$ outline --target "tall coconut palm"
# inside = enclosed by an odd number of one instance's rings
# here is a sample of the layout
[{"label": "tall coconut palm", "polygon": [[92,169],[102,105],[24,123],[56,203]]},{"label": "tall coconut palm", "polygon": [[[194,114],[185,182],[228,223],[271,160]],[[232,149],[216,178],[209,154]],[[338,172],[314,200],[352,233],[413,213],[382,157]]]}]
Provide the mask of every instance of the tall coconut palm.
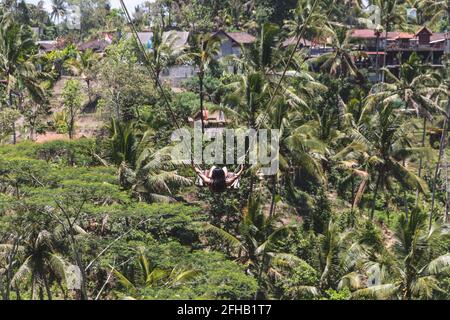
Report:
[{"label": "tall coconut palm", "polygon": [[212,233],[218,236],[233,247],[238,259],[246,263],[249,267],[249,271],[253,273],[258,281],[258,291],[256,294],[256,299],[261,299],[267,296],[270,278],[273,274],[272,263],[276,260],[283,260],[296,259],[291,255],[278,251],[277,247],[277,243],[287,235],[291,227],[283,226],[281,222],[282,214],[277,214],[270,217],[264,211],[262,207],[261,196],[257,196],[250,200],[243,213],[243,218],[239,226],[239,235],[237,237],[225,231],[210,224],[205,224],[205,231]]},{"label": "tall coconut palm", "polygon": [[334,27],[331,25],[327,28],[331,34],[333,51],[324,54],[316,58],[312,59],[312,62],[319,65],[321,69],[327,72],[338,80],[338,87],[336,91],[336,97],[339,114],[339,121],[341,121],[347,112],[346,111],[346,106],[341,96],[342,84],[345,77],[354,77],[363,83],[364,79],[355,64],[355,59],[364,54],[359,51],[355,51],[351,42],[351,33],[347,28],[340,26]]},{"label": "tall coconut palm", "polygon": [[155,71],[155,77],[159,78],[163,70],[176,62],[177,59],[181,57],[184,52],[186,48],[183,46],[178,46],[177,43],[179,41],[179,37],[175,31],[163,32],[163,29],[160,27],[155,27],[153,30],[152,48],[150,49],[149,56]]},{"label": "tall coconut palm", "polygon": [[[443,293],[443,289],[439,287],[438,277],[447,275],[450,268],[450,254],[445,254],[437,257],[433,249],[434,245],[440,241],[448,242],[448,235],[440,225],[434,225],[432,229],[428,231],[427,224],[427,216],[418,211],[414,211],[408,220],[405,215],[400,218],[398,226],[395,233],[396,240],[393,254],[396,259],[370,259],[366,264],[367,274],[377,274],[376,278],[376,284],[367,288],[356,291],[353,295],[354,298],[399,299],[409,300],[414,299],[432,299],[435,293],[439,292]],[[373,258],[378,255],[372,255]]]},{"label": "tall coconut palm", "polygon": [[[379,20],[380,24],[376,26],[376,30],[384,32],[384,39],[388,39],[388,34],[394,26],[400,28],[406,23],[405,18],[402,10],[399,10],[400,4],[400,0],[370,0],[369,3],[376,6],[379,10]],[[387,66],[386,65],[386,55],[383,55],[383,67]]]},{"label": "tall coconut palm", "polygon": [[151,201],[168,202],[174,201],[174,197],[172,192],[172,188],[191,185],[193,181],[178,174],[176,170],[176,166],[172,164],[170,154],[170,148],[165,148],[158,151],[153,150],[150,142],[152,138],[153,134],[150,130],[140,135],[133,124],[121,124],[116,119],[112,119],[109,127],[110,133],[111,155],[111,160],[120,165],[119,172],[119,181],[122,187],[133,190],[140,199]]},{"label": "tall coconut palm", "polygon": [[405,121],[394,102],[391,101],[378,105],[375,115],[373,115],[364,123],[360,126],[356,135],[355,141],[365,145],[366,149],[363,162],[366,163],[364,171],[369,172],[374,176],[375,185],[373,191],[372,207],[370,213],[370,217],[373,218],[375,210],[377,197],[380,190],[386,188],[391,189],[393,180],[397,181],[403,188],[411,190],[419,190],[419,192],[426,194],[429,190],[427,184],[413,172],[413,170],[405,165],[405,161],[412,155],[417,153],[417,149],[413,147],[408,135],[410,123]]},{"label": "tall coconut palm", "polygon": [[[6,85],[7,103],[10,108],[14,108],[14,96],[20,96],[21,91],[18,91],[19,87],[27,89],[29,94],[37,100],[43,101],[45,96],[43,88],[38,83],[39,74],[31,60],[35,46],[33,40],[28,37],[24,29],[25,27],[20,25],[15,22],[11,14],[7,14],[2,17],[0,24],[0,76],[3,85]],[[14,127],[13,142],[16,143],[16,131]]]},{"label": "tall coconut palm", "polygon": [[90,49],[83,52],[79,52],[76,59],[71,59],[67,61],[67,63],[72,71],[74,75],[81,77],[86,84],[87,85],[89,102],[90,104],[92,101],[92,92],[91,85],[93,80],[95,80],[96,74],[95,69],[99,60],[99,56],[92,50]]},{"label": "tall coconut palm", "polygon": [[[442,161],[447,144],[448,129],[450,112],[450,99],[447,99],[446,116],[444,120],[440,142],[438,163],[437,161],[433,182],[433,191],[432,207],[430,211],[429,224],[429,228],[431,228],[433,220],[434,212],[434,202],[437,182],[440,170],[441,161]],[[423,0],[424,7],[429,7],[434,14],[434,20],[439,19],[445,16],[447,17],[447,38],[449,33],[450,23],[450,0],[438,0],[440,1]],[[447,97],[450,97],[450,81],[447,79],[449,78],[448,71],[450,67],[450,44],[447,40],[446,70],[447,82]]]},{"label": "tall coconut palm", "polygon": [[[440,107],[438,101],[440,96],[445,95],[446,91],[441,87],[439,78],[423,69],[420,65],[420,59],[414,52],[410,57],[400,68],[400,77],[393,75],[388,69],[383,69],[385,73],[387,82],[373,87],[373,93],[367,98],[369,104],[382,100],[384,104],[390,101],[400,100],[404,102],[406,108],[409,112],[413,112],[423,119],[422,138],[421,147],[425,148],[427,121],[431,121],[436,113],[446,113]],[[421,177],[423,164],[423,155],[420,159],[418,176]]]},{"label": "tall coconut palm", "polygon": [[44,301],[44,289],[48,299],[52,301],[52,293],[50,280],[53,276],[61,286],[61,281],[65,280],[71,271],[71,264],[61,255],[56,252],[55,247],[55,235],[45,230],[36,232],[31,232],[22,246],[24,258],[22,263],[16,272],[12,280],[12,284],[17,284],[23,281],[28,281],[31,285],[31,299],[35,299],[36,290],[38,291],[39,299]]},{"label": "tall coconut palm", "polygon": [[329,72],[332,75],[337,77],[346,76],[359,76],[360,73],[354,62],[355,58],[361,53],[359,51],[355,51],[351,42],[351,33],[347,28],[340,26],[334,27],[329,25],[328,29],[331,34],[331,45],[334,50],[319,57],[313,60],[313,62],[318,64],[322,70]]},{"label": "tall coconut palm", "polygon": [[201,34],[196,37],[194,46],[191,51],[185,57],[192,60],[198,69],[199,89],[200,106],[202,125],[202,132],[204,132],[204,80],[207,72],[211,65],[217,58],[219,54],[220,46],[220,42],[219,38],[211,35]]},{"label": "tall coconut palm", "polygon": [[289,31],[289,35],[294,37],[298,37],[303,34],[304,39],[308,39],[312,40],[316,38],[321,36],[323,32],[323,27],[327,21],[327,17],[314,8],[314,1],[310,0],[299,0],[296,7],[293,11],[293,19],[285,21],[284,26]]},{"label": "tall coconut palm", "polygon": [[352,290],[359,290],[364,287],[364,277],[359,274],[359,266],[360,262],[367,258],[366,250],[360,241],[354,241],[357,236],[353,230],[341,230],[339,226],[336,222],[330,221],[327,226],[323,234],[318,235],[315,240],[317,249],[313,256],[316,263],[314,268],[304,261],[296,257],[287,256],[283,265],[288,267],[288,270],[296,266],[300,263],[316,271],[318,275],[317,283],[304,284],[300,284],[294,287],[288,288],[287,293],[293,297],[300,297],[319,298],[326,295],[326,291],[330,289],[339,290],[346,288]]},{"label": "tall coconut palm", "polygon": [[66,16],[68,11],[67,4],[66,0],[52,0],[51,3],[51,11],[50,15],[52,20],[58,23],[60,23],[61,19],[65,17]]}]

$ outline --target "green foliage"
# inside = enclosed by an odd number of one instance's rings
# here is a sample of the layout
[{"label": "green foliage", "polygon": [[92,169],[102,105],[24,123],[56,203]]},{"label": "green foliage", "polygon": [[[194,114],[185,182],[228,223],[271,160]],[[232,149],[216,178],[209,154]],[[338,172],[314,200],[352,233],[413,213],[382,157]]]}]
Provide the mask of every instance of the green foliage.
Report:
[{"label": "green foliage", "polygon": [[[338,300],[361,299],[450,299],[447,177],[447,89],[443,70],[428,67],[414,52],[396,68],[375,70],[382,78],[374,84],[369,77],[374,70],[358,67],[373,60],[364,52],[373,50],[353,41],[351,28],[362,28],[368,17],[358,1],[299,0],[151,1],[134,8],[133,22],[140,33],[152,25],[152,48],[143,53],[133,37],[128,36],[124,15],[101,0],[54,0],[50,14],[41,6],[19,1],[4,1],[0,7],[0,295],[5,299],[307,299]],[[219,194],[192,186],[194,177],[191,166],[180,167],[171,157],[171,133],[180,123],[183,127],[198,110],[223,111],[228,120],[227,128],[246,129],[279,129],[279,168],[269,176],[264,175],[261,164],[246,165],[239,188]],[[448,1],[376,1],[371,1],[380,7],[380,35],[390,31],[416,32],[423,24],[436,31],[445,29]],[[210,33],[214,30],[248,32],[257,39],[240,47],[241,54],[218,59],[228,46]],[[173,64],[192,65],[197,75],[183,82],[182,88],[170,88],[170,81],[159,86],[158,77]],[[79,52],[76,44],[105,37],[105,33],[116,36],[102,55],[90,50]],[[43,143],[22,142],[45,130],[69,135],[72,140]],[[82,4],[82,30],[72,30],[68,24],[68,4]],[[31,27],[40,26],[42,39],[57,39],[57,49],[47,53],[39,51]],[[76,126],[85,125],[100,122],[91,139],[76,139]],[[315,43],[327,40],[327,51],[318,55],[308,49],[308,41]],[[189,46],[179,46],[176,34],[168,30],[190,31]],[[84,100],[98,110],[77,122]],[[418,9],[417,19],[404,19],[405,8],[412,5]],[[297,52],[285,41],[294,42],[303,37]],[[81,286],[73,291],[69,280],[78,280]],[[147,57],[156,74],[148,70]],[[174,114],[167,109],[166,97]]]},{"label": "green foliage", "polygon": [[322,299],[323,300],[350,300],[351,298],[351,293],[349,289],[347,288],[345,288],[341,290],[336,290],[330,289],[326,291],[327,297]]},{"label": "green foliage", "polygon": [[69,79],[65,84],[63,90],[61,94],[63,101],[64,108],[66,115],[66,124],[70,139],[74,138],[75,132],[75,122],[77,117],[81,110],[82,100],[81,83],[77,80]]},{"label": "green foliage", "polygon": [[306,286],[315,286],[319,280],[319,276],[316,270],[314,269],[304,261],[302,261],[293,268],[289,274],[284,277],[277,283],[282,289],[286,297],[297,300],[298,299],[310,299],[314,297],[309,294],[297,289]]},{"label": "green foliage", "polygon": [[13,130],[13,123],[19,119],[20,117],[20,113],[16,110],[6,109],[0,111],[0,142],[4,140],[8,135],[12,134]]}]

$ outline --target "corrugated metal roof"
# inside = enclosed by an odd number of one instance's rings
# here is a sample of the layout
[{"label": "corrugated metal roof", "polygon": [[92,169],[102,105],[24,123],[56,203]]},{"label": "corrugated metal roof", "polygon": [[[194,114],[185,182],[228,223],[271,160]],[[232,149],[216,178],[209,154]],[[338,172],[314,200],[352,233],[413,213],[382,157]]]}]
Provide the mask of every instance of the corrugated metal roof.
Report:
[{"label": "corrugated metal roof", "polygon": [[[189,32],[177,31],[167,31],[163,33],[163,36],[167,36],[168,34],[172,32],[176,34],[177,35],[177,39],[174,44],[174,48],[179,48],[184,46],[188,44],[188,41],[190,33]],[[153,38],[153,32],[138,32],[138,37],[144,46],[146,46],[150,43]],[[127,33],[126,37],[127,39],[131,37],[132,37],[132,33]]]},{"label": "corrugated metal roof", "polygon": [[248,44],[252,43],[256,41],[256,38],[253,36],[245,32],[227,32],[226,34],[236,42],[240,44]]},{"label": "corrugated metal roof", "polygon": [[[297,37],[290,37],[284,41],[282,45],[285,47],[296,44],[298,39]],[[312,46],[312,42],[310,40],[304,39],[303,38],[300,40],[300,44],[307,47],[311,47]]]}]

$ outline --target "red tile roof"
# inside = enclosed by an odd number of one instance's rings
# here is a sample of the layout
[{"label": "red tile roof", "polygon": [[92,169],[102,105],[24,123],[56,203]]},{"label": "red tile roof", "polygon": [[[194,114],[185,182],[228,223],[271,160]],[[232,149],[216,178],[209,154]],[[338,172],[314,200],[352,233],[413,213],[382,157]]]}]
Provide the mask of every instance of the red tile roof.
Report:
[{"label": "red tile roof", "polygon": [[412,39],[415,37],[414,34],[403,32],[388,32],[388,40],[406,39]]},{"label": "red tile roof", "polygon": [[[375,30],[371,29],[353,29],[351,34],[352,38],[367,39],[375,39],[376,37],[376,35]],[[385,33],[381,33],[380,36],[380,38],[384,38]]]},{"label": "red tile roof", "polygon": [[433,35],[432,35],[430,40],[432,41],[430,42],[435,42],[444,41],[448,38],[447,37],[446,33],[433,33]]},{"label": "red tile roof", "polygon": [[432,35],[433,33],[433,32],[429,30],[426,26],[424,26],[420,29],[418,29],[420,30],[416,32],[415,36],[417,36],[422,33],[426,33]]}]

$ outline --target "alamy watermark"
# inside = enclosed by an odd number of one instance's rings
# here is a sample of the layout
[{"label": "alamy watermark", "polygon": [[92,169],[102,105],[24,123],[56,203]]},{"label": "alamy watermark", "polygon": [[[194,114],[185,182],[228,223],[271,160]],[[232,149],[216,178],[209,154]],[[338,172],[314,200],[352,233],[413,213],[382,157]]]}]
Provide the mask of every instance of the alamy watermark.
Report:
[{"label": "alamy watermark", "polygon": [[177,130],[172,133],[171,140],[176,143],[171,152],[171,158],[173,163],[178,165],[183,164],[189,165],[192,163],[199,165],[236,165],[247,164],[259,166],[260,174],[268,176],[277,174],[279,167],[279,154],[280,132],[278,129],[240,129],[210,128],[206,129],[204,135],[202,132],[202,126],[200,122],[195,122],[193,131],[186,128]]}]

